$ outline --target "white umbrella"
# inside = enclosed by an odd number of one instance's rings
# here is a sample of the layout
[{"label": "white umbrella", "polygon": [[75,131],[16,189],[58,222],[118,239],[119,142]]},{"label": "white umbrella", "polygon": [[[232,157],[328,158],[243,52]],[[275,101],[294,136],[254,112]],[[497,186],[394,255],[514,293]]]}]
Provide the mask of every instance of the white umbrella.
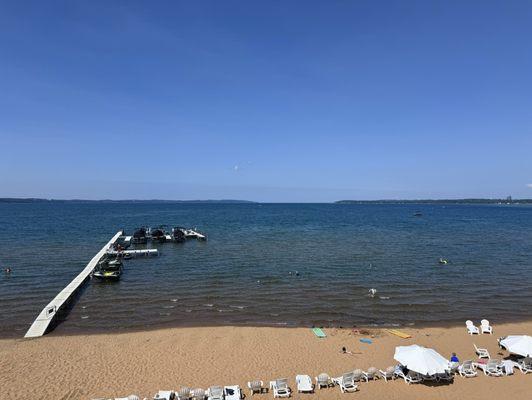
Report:
[{"label": "white umbrella", "polygon": [[398,346],[395,351],[394,358],[396,360],[410,370],[425,375],[433,375],[437,373],[443,373],[450,369],[449,361],[439,354],[435,350],[416,345],[412,345],[410,346]]},{"label": "white umbrella", "polygon": [[532,356],[532,337],[527,335],[510,335],[501,340],[500,339],[500,344],[506,348],[509,352],[527,357]]}]

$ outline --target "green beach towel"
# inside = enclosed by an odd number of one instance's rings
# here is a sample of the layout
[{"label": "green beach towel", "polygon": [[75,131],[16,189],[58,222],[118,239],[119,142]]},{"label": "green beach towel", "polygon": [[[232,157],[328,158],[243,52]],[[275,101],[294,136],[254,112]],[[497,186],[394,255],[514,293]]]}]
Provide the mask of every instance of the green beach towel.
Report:
[{"label": "green beach towel", "polygon": [[319,338],[326,338],[326,334],[324,332],[321,328],[312,328],[313,333]]}]

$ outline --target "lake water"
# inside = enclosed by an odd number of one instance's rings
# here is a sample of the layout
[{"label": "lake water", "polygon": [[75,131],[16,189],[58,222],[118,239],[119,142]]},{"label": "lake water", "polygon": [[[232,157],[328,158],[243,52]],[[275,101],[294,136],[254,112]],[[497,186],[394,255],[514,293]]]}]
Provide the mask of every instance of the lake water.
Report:
[{"label": "lake water", "polygon": [[[161,326],[230,325],[310,326],[401,325],[462,322],[466,319],[480,320],[485,317],[494,321],[530,319],[532,307],[532,207],[523,205],[423,205],[258,204],[93,203],[54,202],[22,204],[0,203],[0,267],[11,266],[13,273],[0,275],[0,336],[22,336],[43,307],[78,274],[99,249],[121,228],[130,233],[138,226],[178,225],[195,226],[208,235],[208,242],[165,243],[158,246],[160,257],[125,260],[123,278],[114,284],[89,281],[67,317],[53,334],[146,329]],[[440,257],[449,259],[449,265],[437,264]],[[378,289],[375,297],[367,296],[370,288]],[[423,215],[415,218],[415,211],[421,211]]]}]

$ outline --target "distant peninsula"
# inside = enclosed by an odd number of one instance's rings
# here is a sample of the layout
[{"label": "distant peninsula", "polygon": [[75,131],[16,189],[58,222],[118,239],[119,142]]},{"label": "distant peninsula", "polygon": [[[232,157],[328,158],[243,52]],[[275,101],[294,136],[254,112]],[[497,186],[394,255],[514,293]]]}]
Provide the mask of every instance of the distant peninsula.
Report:
[{"label": "distant peninsula", "polygon": [[0,203],[34,203],[57,202],[67,202],[90,203],[169,203],[183,203],[187,204],[191,203],[226,204],[255,204],[256,202],[245,200],[224,199],[218,200],[167,200],[159,199],[137,200],[133,199],[117,200],[104,199],[100,200],[72,199],[53,199],[31,198],[0,198]]},{"label": "distant peninsula", "polygon": [[463,199],[416,199],[402,200],[398,199],[382,200],[344,200],[336,201],[335,204],[532,204],[532,199],[513,199],[509,197],[502,199],[469,198]]}]

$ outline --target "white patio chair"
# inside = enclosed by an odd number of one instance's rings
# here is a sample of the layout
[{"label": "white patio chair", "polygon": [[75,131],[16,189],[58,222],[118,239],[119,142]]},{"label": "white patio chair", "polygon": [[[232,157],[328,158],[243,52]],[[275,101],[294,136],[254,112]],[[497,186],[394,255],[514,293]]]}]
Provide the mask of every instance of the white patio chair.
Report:
[{"label": "white patio chair", "polygon": [[475,351],[479,358],[484,358],[489,359],[491,358],[489,353],[487,349],[482,348],[478,348],[475,343],[474,345]]},{"label": "white patio chair", "polygon": [[333,382],[339,385],[342,393],[349,392],[355,392],[358,388],[358,387],[355,383],[354,378],[354,374],[355,373],[351,372],[350,373],[346,373],[342,375],[343,376],[337,378],[333,378]]},{"label": "white patio chair", "polygon": [[477,376],[476,367],[472,360],[466,360],[459,366],[458,371],[461,377],[468,378]]},{"label": "white patio chair", "polygon": [[323,387],[327,388],[333,384],[331,378],[328,374],[324,373],[322,373],[315,377],[316,385],[318,388],[319,389],[323,388]]},{"label": "white patio chair", "polygon": [[379,370],[380,375],[384,378],[386,382],[389,380],[393,380],[395,375],[394,373],[395,371],[395,367],[391,366],[384,370]]},{"label": "white patio chair", "polygon": [[242,395],[240,387],[237,385],[233,385],[231,386],[224,386],[223,392],[225,400],[240,400],[242,399]]},{"label": "white patio chair", "polygon": [[314,386],[313,386],[311,377],[307,375],[297,375],[295,381],[296,379],[297,391],[300,393],[306,392],[307,393],[312,393],[314,390]]},{"label": "white patio chair", "polygon": [[251,395],[255,394],[256,393],[260,394],[263,392],[264,386],[263,388],[264,384],[263,381],[259,380],[255,380],[247,383],[248,387],[250,390]]},{"label": "white patio chair", "polygon": [[206,396],[205,390],[201,388],[196,388],[192,390],[191,391],[191,395],[193,400],[204,400]]},{"label": "white patio chair", "polygon": [[272,389],[274,394],[274,398],[279,397],[290,397],[291,393],[291,391],[289,387],[288,386],[288,380],[285,378],[281,378],[283,379],[279,379],[270,382],[270,389]]},{"label": "white patio chair", "polygon": [[479,334],[479,328],[473,325],[473,323],[470,319],[465,322],[467,330],[470,335],[477,334]]},{"label": "white patio chair", "polygon": [[363,371],[360,369],[355,369],[353,372],[353,378],[354,382],[361,382],[365,380],[366,380],[366,378]]},{"label": "white patio chair", "polygon": [[375,380],[379,378],[378,374],[378,370],[374,367],[370,367],[367,371],[363,372],[364,377],[367,382],[370,380]]},{"label": "white patio chair", "polygon": [[401,371],[396,371],[396,375],[404,379],[404,380],[407,384],[420,383],[424,380],[423,379],[419,373],[413,371],[409,371],[406,375]]},{"label": "white patio chair", "polygon": [[489,323],[490,322],[486,319],[484,319],[482,320],[481,321],[480,329],[483,335],[485,333],[492,334],[493,332],[493,330]]},{"label": "white patio chair", "polygon": [[491,359],[485,364],[480,363],[476,363],[477,368],[478,368],[482,369],[485,375],[488,376],[494,376],[496,377],[501,376],[504,374],[502,370],[501,363],[499,360],[495,359]]},{"label": "white patio chair", "polygon": [[180,400],[188,400],[192,397],[190,388],[186,387],[183,387],[179,389],[177,393],[177,399]]},{"label": "white patio chair", "polygon": [[208,400],[223,400],[224,398],[223,388],[220,386],[212,386],[207,390],[207,394]]},{"label": "white patio chair", "polygon": [[153,398],[155,400],[173,400],[175,397],[175,393],[172,391],[163,391],[159,390]]}]

